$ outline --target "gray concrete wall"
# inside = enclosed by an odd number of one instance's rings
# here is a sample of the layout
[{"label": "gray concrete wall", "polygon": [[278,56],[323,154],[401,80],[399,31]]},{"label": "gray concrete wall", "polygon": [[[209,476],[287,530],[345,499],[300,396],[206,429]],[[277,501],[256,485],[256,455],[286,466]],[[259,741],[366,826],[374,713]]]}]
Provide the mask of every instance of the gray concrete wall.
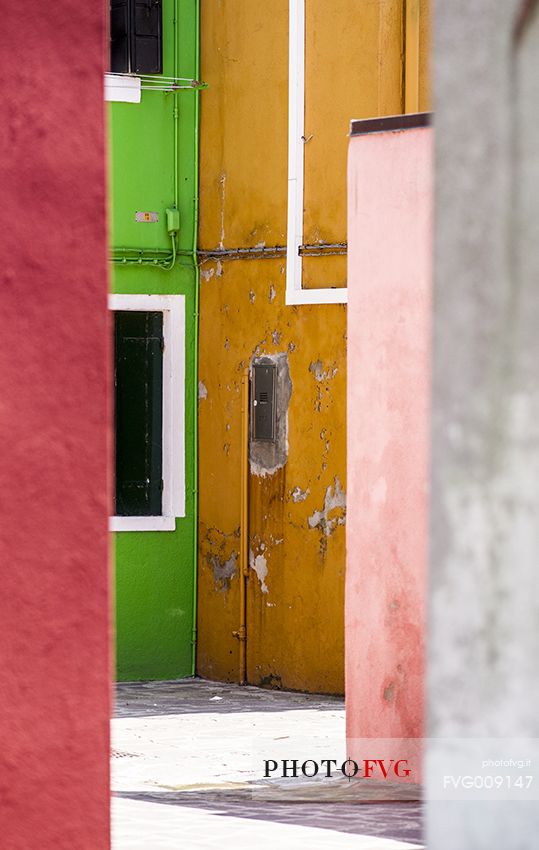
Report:
[{"label": "gray concrete wall", "polygon": [[[534,2],[486,0],[439,2],[435,8],[434,79],[436,122],[436,164],[432,476],[428,680],[428,791],[436,799],[436,778],[451,764],[472,764],[483,748],[474,747],[472,738],[529,739],[523,746],[531,758],[539,758],[533,736],[539,737],[539,9]],[[433,799],[428,804],[428,850],[534,849],[539,843],[539,802],[489,802],[471,798],[470,802]],[[524,10],[525,18],[519,31],[517,24]]]}]

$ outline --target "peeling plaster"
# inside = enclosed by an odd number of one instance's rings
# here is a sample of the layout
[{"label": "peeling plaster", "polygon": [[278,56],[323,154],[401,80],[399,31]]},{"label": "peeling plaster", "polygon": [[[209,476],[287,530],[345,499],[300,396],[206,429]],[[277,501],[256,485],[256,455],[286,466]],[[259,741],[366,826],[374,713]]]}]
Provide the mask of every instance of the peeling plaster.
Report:
[{"label": "peeling plaster", "polygon": [[291,497],[293,502],[297,503],[298,502],[302,502],[306,500],[310,493],[310,489],[303,491],[297,486],[291,491]]},{"label": "peeling plaster", "polygon": [[385,701],[389,702],[393,701],[394,697],[395,687],[395,682],[391,682],[384,688],[383,697]]},{"label": "peeling plaster", "polygon": [[282,337],[282,333],[276,330],[275,329],[272,333],[272,341],[275,346],[279,346]]},{"label": "peeling plaster", "polygon": [[201,270],[200,273],[201,277],[206,281],[208,281],[213,277],[215,273],[215,270],[216,269],[212,268],[208,270]]},{"label": "peeling plaster", "polygon": [[256,296],[255,292],[252,290],[250,290],[249,293],[249,297],[251,304],[254,304]]},{"label": "peeling plaster", "polygon": [[264,347],[267,343],[267,338],[265,338],[258,343],[257,343],[253,352],[253,357],[256,358],[260,356],[263,345]]},{"label": "peeling plaster", "polygon": [[206,388],[205,384],[201,381],[199,381],[198,386],[198,398],[199,400],[203,400],[207,398],[208,394],[207,388]]},{"label": "peeling plaster", "polygon": [[323,365],[321,360],[310,362],[309,371],[314,374],[315,379],[320,382],[329,381],[337,374],[338,368],[335,361],[332,366],[325,370],[323,369]]},{"label": "peeling plaster", "polygon": [[265,582],[268,572],[267,561],[266,557],[262,554],[255,556],[253,551],[250,549],[249,556],[249,561],[251,569],[256,573],[260,584],[261,591],[268,594],[269,590]]},{"label": "peeling plaster", "polygon": [[[331,485],[327,488],[324,501],[324,506],[322,510],[314,512],[308,519],[309,528],[313,529],[317,527],[321,529],[327,538],[330,536],[338,525],[345,525],[346,517],[346,495],[340,483],[337,475],[334,480],[334,493]],[[329,517],[332,512],[336,512],[333,516]]]},{"label": "peeling plaster", "polygon": [[217,555],[207,555],[207,559],[212,569],[216,590],[225,591],[229,589],[230,583],[236,572],[236,564],[238,556],[235,551],[229,557],[224,563]]},{"label": "peeling plaster", "polygon": [[272,304],[276,297],[276,290],[273,284],[270,284],[268,297],[270,304],[271,302]]}]

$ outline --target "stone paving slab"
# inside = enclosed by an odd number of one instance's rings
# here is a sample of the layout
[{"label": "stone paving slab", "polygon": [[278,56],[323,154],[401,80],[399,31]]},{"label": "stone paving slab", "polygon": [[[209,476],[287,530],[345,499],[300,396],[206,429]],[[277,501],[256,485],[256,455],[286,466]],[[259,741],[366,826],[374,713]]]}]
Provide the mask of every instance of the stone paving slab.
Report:
[{"label": "stone paving slab", "polygon": [[344,711],[344,698],[339,696],[317,695],[266,689],[215,682],[195,678],[176,681],[122,683],[117,685],[117,695],[115,709],[115,717],[120,718],[176,714],[218,713],[246,713],[256,711],[267,712],[300,709],[312,707],[319,711]]},{"label": "stone paving slab", "polygon": [[235,848],[262,848],[279,844],[281,848],[324,847],[356,847],[365,850],[394,850],[421,846],[421,806],[418,802],[372,803],[371,783],[362,803],[360,784],[340,778],[322,781],[310,779],[265,779],[262,774],[263,758],[307,752],[312,759],[329,752],[337,759],[345,758],[344,704],[342,698],[292,693],[193,680],[179,682],[119,684],[115,718],[112,722],[113,850],[150,850],[215,847],[232,840]]}]

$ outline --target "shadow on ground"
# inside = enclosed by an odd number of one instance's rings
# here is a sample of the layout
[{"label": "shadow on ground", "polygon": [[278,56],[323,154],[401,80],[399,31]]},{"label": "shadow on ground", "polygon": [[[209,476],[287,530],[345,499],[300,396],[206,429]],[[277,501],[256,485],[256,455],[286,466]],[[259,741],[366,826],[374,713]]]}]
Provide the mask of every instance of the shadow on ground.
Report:
[{"label": "shadow on ground", "polygon": [[139,792],[114,792],[115,797],[124,799],[201,809],[221,817],[246,818],[307,827],[322,828],[345,833],[391,839],[418,845],[422,845],[422,807],[420,803],[330,803],[266,802],[262,805],[248,793],[234,792]]},{"label": "shadow on ground", "polygon": [[195,678],[166,682],[144,682],[122,683],[117,684],[115,714],[116,718],[143,717],[175,714],[277,712],[315,708],[320,711],[342,711],[344,707],[344,698],[337,696],[327,696],[257,688],[250,686],[241,687],[211,682]]}]

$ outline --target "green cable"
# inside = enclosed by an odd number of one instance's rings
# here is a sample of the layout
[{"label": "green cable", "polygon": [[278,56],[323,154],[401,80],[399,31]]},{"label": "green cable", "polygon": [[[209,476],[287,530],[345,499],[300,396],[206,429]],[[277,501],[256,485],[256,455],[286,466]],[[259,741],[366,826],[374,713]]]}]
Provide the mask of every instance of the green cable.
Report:
[{"label": "green cable", "polygon": [[171,234],[172,253],[170,261],[168,265],[162,265],[161,268],[166,271],[171,270],[174,266],[176,262],[176,241],[175,234]]}]

